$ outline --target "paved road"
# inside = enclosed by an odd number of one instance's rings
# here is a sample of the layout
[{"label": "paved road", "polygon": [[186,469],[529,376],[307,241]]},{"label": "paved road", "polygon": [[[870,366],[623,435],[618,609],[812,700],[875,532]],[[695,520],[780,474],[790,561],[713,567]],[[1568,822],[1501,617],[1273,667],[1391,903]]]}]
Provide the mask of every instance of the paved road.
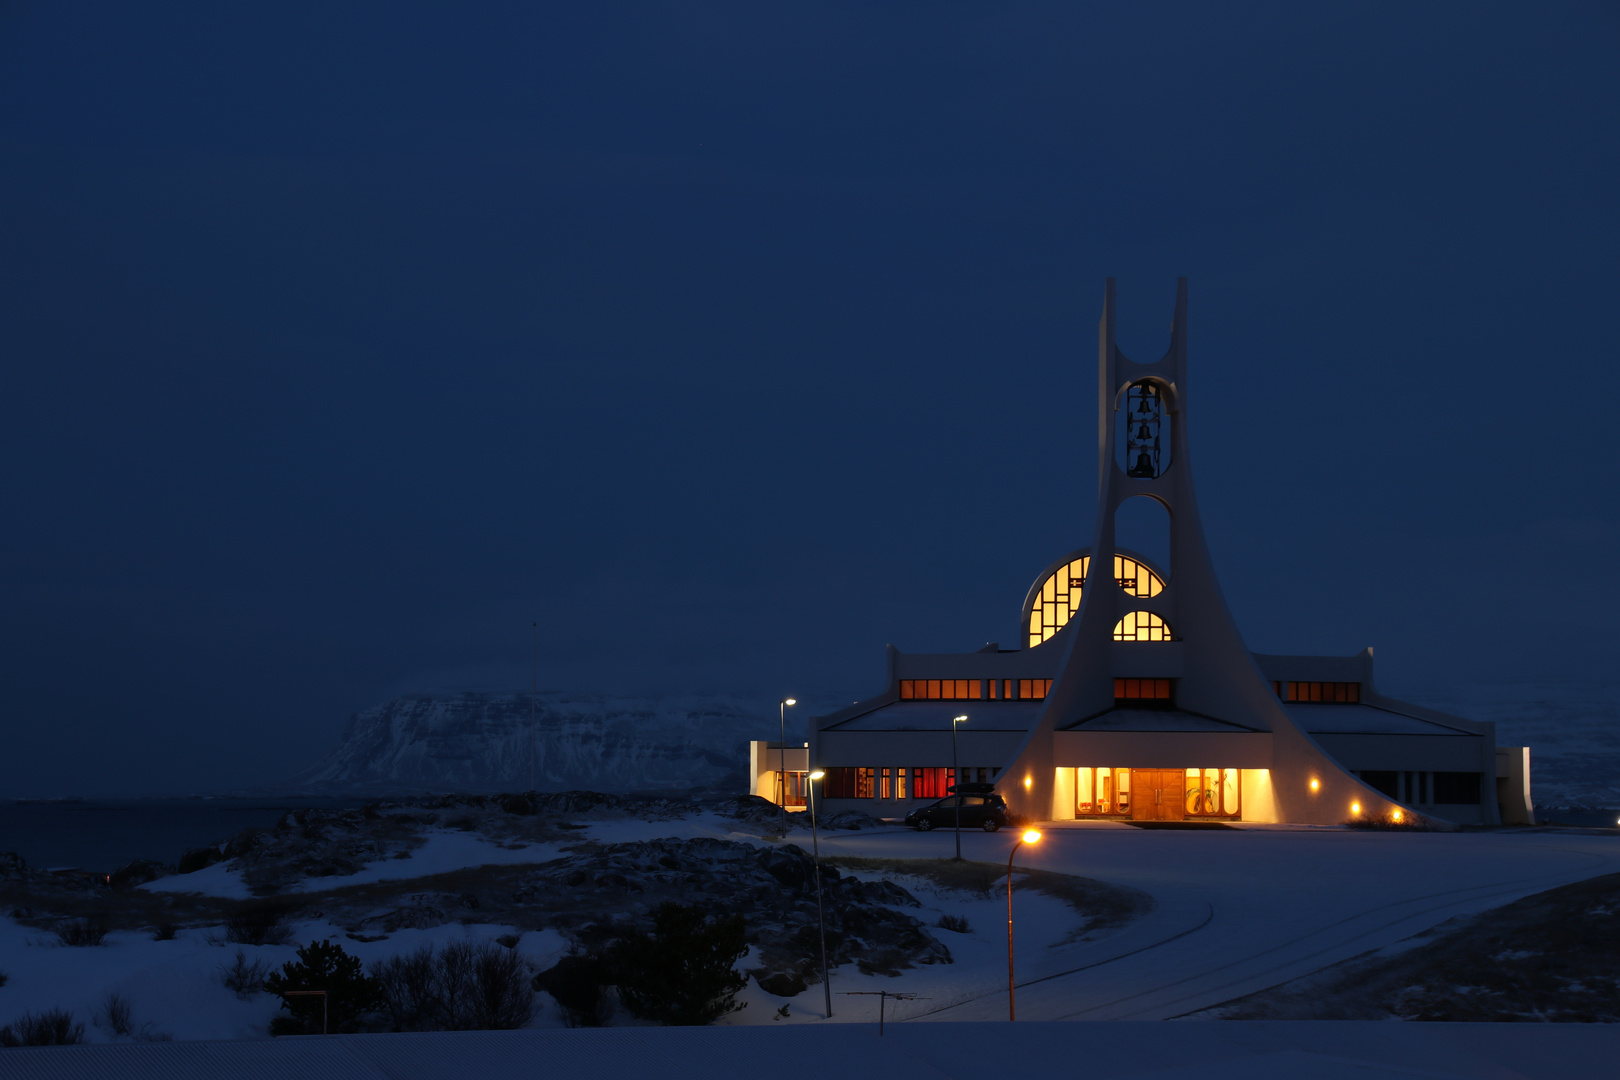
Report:
[{"label": "paved road", "polygon": [[[1620,870],[1620,834],[1523,831],[1405,834],[1294,827],[1263,827],[1210,831],[1141,830],[1113,823],[1059,823],[1047,826],[1043,842],[1020,850],[1017,863],[1138,887],[1156,898],[1157,910],[1111,938],[1020,958],[1018,1008],[1020,1020],[1148,1020],[1174,1017],[1278,984],[1414,935],[1455,916],[1478,912],[1555,886]],[[823,837],[823,850],[859,855],[902,857],[949,856],[952,835],[886,831]],[[985,1020],[1006,1018],[1006,992],[986,985],[982,994],[917,1019]],[[1011,835],[963,834],[965,857],[1006,860]]]}]

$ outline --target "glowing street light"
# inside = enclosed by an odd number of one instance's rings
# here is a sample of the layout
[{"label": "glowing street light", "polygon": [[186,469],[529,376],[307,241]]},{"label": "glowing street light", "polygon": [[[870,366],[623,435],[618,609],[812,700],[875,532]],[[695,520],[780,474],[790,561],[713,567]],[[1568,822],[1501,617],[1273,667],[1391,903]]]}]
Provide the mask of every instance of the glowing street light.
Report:
[{"label": "glowing street light", "polygon": [[822,970],[826,1008],[826,1017],[830,1019],[832,1012],[831,1003],[830,980],[826,947],[822,882],[819,864],[819,844],[815,809],[814,782],[823,779],[826,774],[823,769],[816,769],[807,775],[807,791],[812,824],[814,865],[816,884]]},{"label": "glowing street light", "polygon": [[786,809],[787,789],[787,771],[785,767],[785,708],[796,704],[796,699],[788,698],[779,701],[779,714],[780,736],[779,741],[781,797],[781,813],[784,836],[788,830]]},{"label": "glowing street light", "polygon": [[1037,829],[1026,829],[1014,845],[1009,855],[1007,875],[1007,913],[1009,985],[1009,1021],[1015,1021],[1014,947],[1012,894],[1013,890],[1013,858],[1019,848],[1025,843],[1038,843],[1043,835]]},{"label": "glowing street light", "polygon": [[955,861],[962,861],[960,842],[960,815],[963,804],[961,787],[962,779],[958,763],[957,746],[957,724],[969,720],[966,714],[953,717],[951,724],[953,760],[952,772],[955,779],[956,799],[954,818],[955,844]]}]

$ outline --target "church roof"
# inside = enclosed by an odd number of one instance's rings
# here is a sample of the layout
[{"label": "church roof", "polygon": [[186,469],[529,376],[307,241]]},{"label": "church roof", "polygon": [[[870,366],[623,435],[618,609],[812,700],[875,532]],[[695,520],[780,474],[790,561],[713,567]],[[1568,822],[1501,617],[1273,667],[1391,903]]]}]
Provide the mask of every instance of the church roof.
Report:
[{"label": "church roof", "polygon": [[964,733],[976,731],[1027,731],[1032,727],[1043,702],[1036,700],[989,701],[982,700],[929,700],[892,703],[820,730],[828,731],[950,731],[952,718],[965,714],[971,719],[959,728]]},{"label": "church roof", "polygon": [[1188,732],[1255,733],[1258,729],[1177,709],[1117,707],[1059,730],[1065,731],[1154,732]]},{"label": "church roof", "polygon": [[1283,706],[1296,724],[1311,734],[1378,734],[1401,735],[1476,736],[1480,733],[1366,704],[1312,704],[1288,703]]}]

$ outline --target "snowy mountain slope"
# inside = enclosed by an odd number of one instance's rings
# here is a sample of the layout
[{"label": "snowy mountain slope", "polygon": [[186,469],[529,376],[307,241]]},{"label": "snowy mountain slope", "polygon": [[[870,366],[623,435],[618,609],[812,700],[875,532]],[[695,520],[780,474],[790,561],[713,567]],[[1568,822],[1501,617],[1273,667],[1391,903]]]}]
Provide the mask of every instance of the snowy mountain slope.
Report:
[{"label": "snowy mountain slope", "polygon": [[1467,685],[1426,693],[1396,694],[1404,699],[1467,718],[1496,723],[1498,745],[1526,745],[1531,749],[1532,797],[1540,806],[1620,808],[1620,682],[1531,682]]},{"label": "snowy mountain slope", "polygon": [[[547,692],[539,695],[533,726],[528,693],[461,692],[404,696],[352,716],[337,749],[294,781],[304,788],[326,791],[406,790],[467,791],[527,790],[532,784],[542,790],[578,788],[612,793],[716,787],[742,791],[750,739],[776,739],[778,731],[777,702],[723,695],[635,697]],[[789,738],[803,739],[803,724],[793,725],[793,711],[826,711],[849,698],[839,694],[822,708],[808,701],[789,713]]]}]

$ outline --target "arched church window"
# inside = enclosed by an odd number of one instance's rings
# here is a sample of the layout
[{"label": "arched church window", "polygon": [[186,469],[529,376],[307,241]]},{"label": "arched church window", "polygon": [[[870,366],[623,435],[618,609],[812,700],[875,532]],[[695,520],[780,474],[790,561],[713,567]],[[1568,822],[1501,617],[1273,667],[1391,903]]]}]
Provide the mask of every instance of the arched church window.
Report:
[{"label": "arched church window", "polygon": [[[1089,556],[1083,556],[1057,568],[1042,584],[1028,618],[1028,645],[1032,647],[1041,644],[1055,634],[1077,613],[1081,603],[1084,583],[1089,567]],[[1164,581],[1143,563],[1126,556],[1116,555],[1114,561],[1114,576],[1118,586],[1130,596],[1154,597],[1164,589]]]},{"label": "arched church window", "polygon": [[1132,384],[1127,390],[1123,410],[1119,415],[1116,441],[1120,463],[1129,477],[1151,479],[1163,475],[1170,464],[1169,423],[1162,388],[1151,380]]},{"label": "arched church window", "polygon": [[1173,641],[1173,635],[1168,624],[1159,616],[1151,612],[1139,611],[1127,613],[1113,629],[1113,639],[1117,641]]}]

